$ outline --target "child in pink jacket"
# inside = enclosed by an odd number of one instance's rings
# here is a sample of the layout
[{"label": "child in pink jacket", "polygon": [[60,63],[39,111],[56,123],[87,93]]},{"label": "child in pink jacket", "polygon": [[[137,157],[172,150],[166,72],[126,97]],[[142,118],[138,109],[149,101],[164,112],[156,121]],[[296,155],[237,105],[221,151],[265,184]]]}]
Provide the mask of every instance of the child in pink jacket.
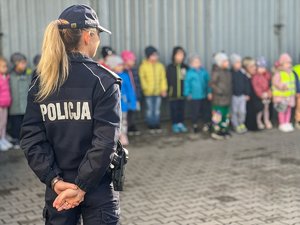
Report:
[{"label": "child in pink jacket", "polygon": [[11,102],[11,98],[9,82],[9,76],[7,73],[8,69],[7,65],[7,61],[4,58],[0,57],[0,151],[6,151],[10,149],[13,145],[6,139],[6,129],[8,110],[9,105],[10,107]]},{"label": "child in pink jacket", "polygon": [[272,95],[271,86],[271,74],[267,69],[267,62],[265,58],[261,57],[256,60],[257,70],[256,74],[252,77],[252,85],[255,93],[261,102],[262,106],[263,104],[262,110],[257,113],[256,117],[258,128],[261,130],[265,128],[270,129],[272,128],[272,124],[270,120],[270,117],[269,106],[271,102]]}]

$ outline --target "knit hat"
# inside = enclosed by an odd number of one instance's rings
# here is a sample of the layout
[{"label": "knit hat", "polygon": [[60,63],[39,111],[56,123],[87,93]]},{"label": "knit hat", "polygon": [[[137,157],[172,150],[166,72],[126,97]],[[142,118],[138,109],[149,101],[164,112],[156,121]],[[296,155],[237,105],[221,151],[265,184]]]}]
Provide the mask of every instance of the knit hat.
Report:
[{"label": "knit hat", "polygon": [[242,61],[242,57],[239,55],[235,53],[234,53],[230,55],[230,61],[233,66],[236,62],[240,61],[241,62]]},{"label": "knit hat", "polygon": [[226,60],[228,60],[228,56],[224,53],[220,52],[221,53],[217,53],[214,57],[215,63],[216,61],[217,66],[221,67],[223,62]]},{"label": "knit hat", "polygon": [[107,56],[115,54],[115,52],[112,48],[108,46],[104,46],[103,48],[102,46],[101,54],[103,58],[106,58]]},{"label": "knit hat", "polygon": [[145,52],[146,58],[149,58],[152,54],[157,53],[158,53],[157,49],[156,48],[152,46],[147,46],[149,47],[145,48]]},{"label": "knit hat", "polygon": [[124,62],[120,56],[116,55],[110,55],[109,57],[108,55],[106,62],[105,62],[108,67],[112,69],[113,69],[118,66],[123,64]]},{"label": "knit hat", "polygon": [[262,57],[257,58],[256,63],[257,67],[262,67],[266,68],[268,64],[267,63],[267,59],[266,61],[265,57],[261,56]]},{"label": "knit hat", "polygon": [[121,56],[124,62],[131,61],[129,60],[135,61],[136,59],[136,58],[135,54],[131,51],[125,50],[126,51],[122,51]]},{"label": "knit hat", "polygon": [[27,61],[27,58],[21,53],[13,53],[10,59],[11,62],[14,66],[19,62],[23,60]]},{"label": "knit hat", "polygon": [[278,60],[280,65],[282,65],[284,63],[288,62],[292,62],[292,58],[291,57],[288,53],[284,53],[280,55],[279,60]]}]

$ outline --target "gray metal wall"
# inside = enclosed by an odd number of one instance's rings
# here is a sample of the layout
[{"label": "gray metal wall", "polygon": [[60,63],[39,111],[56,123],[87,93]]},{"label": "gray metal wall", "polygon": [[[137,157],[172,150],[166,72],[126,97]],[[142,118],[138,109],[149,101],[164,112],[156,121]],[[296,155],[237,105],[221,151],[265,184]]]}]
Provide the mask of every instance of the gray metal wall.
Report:
[{"label": "gray metal wall", "polygon": [[[3,34],[1,40],[2,52],[5,57],[16,51],[24,52],[31,59],[38,53],[40,48],[44,29],[48,22],[58,17],[63,8],[75,3],[87,3],[92,5],[98,12],[102,24],[110,28],[114,34],[110,37],[103,34],[102,45],[110,44],[119,52],[124,49],[130,49],[136,52],[139,58],[143,58],[143,48],[151,43],[160,50],[162,60],[166,63],[170,62],[170,56],[173,46],[180,45],[186,48],[188,53],[198,52],[203,58],[205,65],[210,67],[212,53],[223,49],[228,53],[236,52],[244,55],[256,56],[263,55],[273,62],[280,52],[287,51],[299,62],[300,46],[300,0],[175,0],[41,0],[0,0],[0,30]],[[281,28],[276,34],[274,25]]]}]

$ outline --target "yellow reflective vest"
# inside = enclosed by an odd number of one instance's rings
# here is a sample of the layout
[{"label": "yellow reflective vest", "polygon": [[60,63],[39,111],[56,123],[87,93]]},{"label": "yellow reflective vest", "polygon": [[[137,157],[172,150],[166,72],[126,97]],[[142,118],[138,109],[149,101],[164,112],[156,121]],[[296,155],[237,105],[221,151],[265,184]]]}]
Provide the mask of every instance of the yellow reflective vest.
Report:
[{"label": "yellow reflective vest", "polygon": [[300,79],[300,64],[297,65],[296,64],[293,68],[293,71],[297,74],[299,79]]},{"label": "yellow reflective vest", "polygon": [[280,71],[280,74],[281,82],[287,85],[288,89],[286,90],[280,90],[273,85],[272,90],[273,96],[282,97],[288,97],[292,96],[296,94],[296,81],[295,76],[293,72],[289,73],[288,73],[284,71]]}]

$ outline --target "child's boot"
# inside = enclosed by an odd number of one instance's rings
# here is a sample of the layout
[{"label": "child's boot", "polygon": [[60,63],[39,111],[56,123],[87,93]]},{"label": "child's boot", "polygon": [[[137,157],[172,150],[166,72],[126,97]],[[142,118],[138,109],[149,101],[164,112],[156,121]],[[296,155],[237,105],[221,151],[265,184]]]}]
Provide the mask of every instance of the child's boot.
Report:
[{"label": "child's boot", "polygon": [[211,135],[212,138],[216,140],[224,140],[225,138],[225,134],[219,131],[220,132],[213,132]]},{"label": "child's boot", "polygon": [[196,133],[194,134],[199,133],[199,128],[197,124],[194,124],[193,127],[193,132]]},{"label": "child's boot", "polygon": [[295,128],[300,130],[300,121],[296,121],[295,124]]},{"label": "child's boot", "polygon": [[183,123],[179,123],[177,124],[180,131],[181,132],[186,133],[188,130],[184,124]]},{"label": "child's boot", "polygon": [[8,151],[9,149],[7,145],[3,142],[3,139],[1,139],[0,142],[0,151]]},{"label": "child's boot", "polygon": [[267,121],[265,124],[266,129],[272,129],[273,127],[272,123],[270,122],[272,121]]}]

